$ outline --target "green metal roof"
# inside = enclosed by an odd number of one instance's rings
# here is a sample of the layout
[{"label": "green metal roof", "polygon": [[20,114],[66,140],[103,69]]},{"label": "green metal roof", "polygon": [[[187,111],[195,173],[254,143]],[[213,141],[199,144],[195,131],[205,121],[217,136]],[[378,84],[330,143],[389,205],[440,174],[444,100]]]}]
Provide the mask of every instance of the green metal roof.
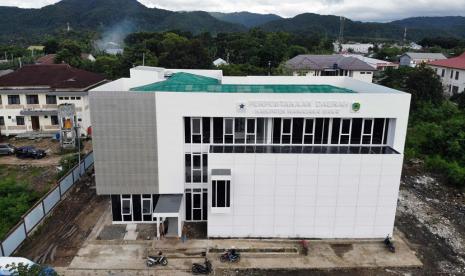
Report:
[{"label": "green metal roof", "polygon": [[132,88],[131,91],[146,92],[153,92],[157,91],[168,92],[200,92],[223,93],[356,93],[352,90],[329,85],[292,85],[288,84],[282,85],[260,85],[238,84],[221,84],[218,79],[181,72],[180,73],[176,73],[166,80],[143,86]]}]

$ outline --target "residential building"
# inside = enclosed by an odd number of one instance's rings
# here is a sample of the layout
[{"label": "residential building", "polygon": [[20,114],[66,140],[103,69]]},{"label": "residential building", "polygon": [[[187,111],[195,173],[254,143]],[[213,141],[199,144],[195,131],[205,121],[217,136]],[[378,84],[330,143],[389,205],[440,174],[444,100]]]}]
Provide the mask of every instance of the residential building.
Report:
[{"label": "residential building", "polygon": [[299,55],[285,62],[285,67],[293,76],[346,76],[367,82],[372,82],[373,73],[377,70],[365,62],[355,57],[340,55]]},{"label": "residential building", "polygon": [[220,70],[189,70],[146,67],[137,67],[130,70],[130,77],[117,80],[90,90],[90,100],[97,194],[111,196],[113,223],[153,223],[168,222],[168,235],[180,236],[183,222],[207,221],[207,237],[358,238],[383,238],[393,232],[410,102],[410,94],[347,77],[269,76],[225,77]]},{"label": "residential building", "polygon": [[51,132],[57,132],[59,128],[58,114],[57,110],[59,105],[64,104],[74,104],[76,112],[76,119],[80,127],[80,133],[86,136],[90,123],[90,116],[88,98],[88,90],[96,86],[105,82],[105,78],[101,75],[74,68],[66,64],[56,64],[52,65],[26,65],[16,71],[0,77],[0,128],[2,135],[16,135],[22,133],[34,131]]},{"label": "residential building", "polygon": [[370,43],[347,43],[339,44],[338,42],[334,42],[333,44],[334,52],[337,53],[353,53],[366,54],[370,52],[370,50],[374,48],[374,44]]},{"label": "residential building", "polygon": [[441,53],[424,53],[412,52],[408,52],[400,56],[400,66],[406,66],[415,67],[420,64],[438,60],[446,59],[446,57]]},{"label": "residential building", "polygon": [[400,65],[397,63],[387,61],[368,57],[362,56],[364,55],[354,54],[344,54],[345,57],[354,57],[368,64],[378,71],[383,71],[388,68],[392,68],[397,69]]},{"label": "residential building", "polygon": [[465,90],[465,53],[463,53],[457,57],[429,62],[428,64],[438,75],[441,79],[442,83],[444,87],[445,93],[451,96],[458,93],[463,93]]},{"label": "residential building", "polygon": [[[36,60],[36,64],[55,64],[55,60],[56,54],[48,54],[40,57]],[[95,58],[92,54],[86,53],[82,53],[81,55],[81,59],[83,60],[87,60],[93,62],[95,62],[96,59]]]}]

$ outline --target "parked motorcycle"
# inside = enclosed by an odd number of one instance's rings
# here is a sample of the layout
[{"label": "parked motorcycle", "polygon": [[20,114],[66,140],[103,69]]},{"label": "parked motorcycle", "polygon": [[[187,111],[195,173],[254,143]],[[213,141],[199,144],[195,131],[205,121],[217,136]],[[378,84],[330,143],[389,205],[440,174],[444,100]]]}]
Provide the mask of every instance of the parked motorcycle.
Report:
[{"label": "parked motorcycle", "polygon": [[240,260],[240,254],[236,252],[237,251],[233,248],[228,250],[221,255],[220,256],[220,261],[223,262],[239,262]]},{"label": "parked motorcycle", "polygon": [[165,266],[168,264],[168,261],[166,257],[164,256],[163,255],[161,251],[160,253],[159,251],[158,256],[148,256],[146,262],[147,267],[152,267],[152,266],[160,264],[160,265]]},{"label": "parked motorcycle", "polygon": [[389,235],[384,239],[384,243],[386,247],[387,247],[390,252],[395,253],[395,247],[390,236]]},{"label": "parked motorcycle", "polygon": [[205,256],[205,259],[204,264],[194,263],[192,265],[192,273],[195,274],[210,274],[212,271],[212,266],[210,261]]}]

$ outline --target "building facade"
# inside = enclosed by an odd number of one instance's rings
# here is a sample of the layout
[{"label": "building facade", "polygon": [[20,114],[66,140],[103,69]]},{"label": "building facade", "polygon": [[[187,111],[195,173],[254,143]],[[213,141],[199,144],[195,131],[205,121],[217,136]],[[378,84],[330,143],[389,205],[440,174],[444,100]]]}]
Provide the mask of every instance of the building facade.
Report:
[{"label": "building facade", "polygon": [[373,78],[373,74],[377,69],[373,67],[364,61],[356,57],[340,55],[299,55],[285,62],[285,69],[293,76],[345,76],[371,83]]},{"label": "building facade", "polygon": [[80,128],[81,135],[87,135],[88,129],[91,125],[90,116],[88,94],[87,90],[97,85],[102,84],[105,80],[102,76],[92,73],[72,68],[68,65],[62,64],[57,65],[31,65],[25,66],[10,74],[0,77],[0,133],[7,136],[21,134],[27,132],[45,132],[56,133],[60,128],[58,113],[58,106],[62,104],[74,104],[76,113],[76,120]]},{"label": "building facade", "polygon": [[208,237],[297,237],[320,238],[381,238],[392,233],[395,215],[410,101],[409,94],[345,77],[222,77],[221,71],[203,70],[169,70],[161,68],[136,68],[131,71],[131,78],[121,79],[99,87],[90,92],[97,193],[112,196],[113,223],[159,223],[164,220],[169,222],[168,232],[179,235],[184,221],[207,221]]},{"label": "building facade", "polygon": [[451,96],[465,91],[465,53],[457,57],[452,58],[444,60],[439,60],[428,63],[428,64],[437,74],[440,78],[442,82],[444,89],[445,94]]}]

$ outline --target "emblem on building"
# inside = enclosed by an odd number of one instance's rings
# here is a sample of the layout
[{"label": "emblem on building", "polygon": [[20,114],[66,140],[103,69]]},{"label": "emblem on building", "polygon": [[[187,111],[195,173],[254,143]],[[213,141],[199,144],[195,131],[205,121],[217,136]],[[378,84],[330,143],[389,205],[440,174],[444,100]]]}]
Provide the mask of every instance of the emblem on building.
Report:
[{"label": "emblem on building", "polygon": [[354,112],[358,112],[360,110],[361,106],[362,105],[358,102],[354,102],[353,104],[352,102],[352,111]]},{"label": "emblem on building", "polygon": [[247,108],[246,110],[246,104],[242,102],[240,103],[238,103],[236,107],[237,112],[242,113],[246,112]]}]

